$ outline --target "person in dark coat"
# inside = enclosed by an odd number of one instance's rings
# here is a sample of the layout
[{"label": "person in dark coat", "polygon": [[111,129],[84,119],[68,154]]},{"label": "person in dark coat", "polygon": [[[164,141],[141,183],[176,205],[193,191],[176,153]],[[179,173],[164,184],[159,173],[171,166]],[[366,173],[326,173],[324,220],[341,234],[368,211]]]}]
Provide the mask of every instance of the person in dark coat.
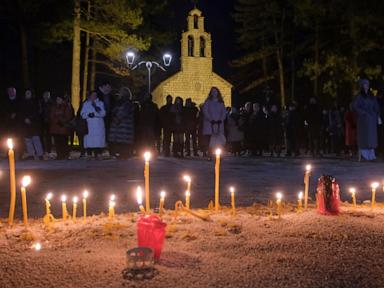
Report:
[{"label": "person in dark coat", "polygon": [[230,150],[232,154],[236,156],[240,156],[242,149],[242,143],[244,139],[244,133],[242,129],[243,122],[244,118],[242,118],[240,114],[235,107],[232,107],[230,111],[227,116],[226,127],[227,137],[227,141],[230,146]]},{"label": "person in dark coat", "polygon": [[108,137],[110,145],[111,153],[117,157],[127,158],[132,156],[132,149],[134,142],[134,109],[133,104],[131,100],[131,95],[130,90],[126,87],[122,87],[117,95],[115,103],[112,108],[111,113],[111,122],[110,129]]},{"label": "person in dark coat", "polygon": [[344,116],[345,136],[345,145],[348,150],[350,156],[354,156],[353,155],[356,149],[357,140],[356,139],[357,135],[356,126],[356,114],[352,109],[352,103],[345,113]]},{"label": "person in dark coat", "polygon": [[252,144],[252,132],[251,125],[250,121],[252,113],[252,104],[251,102],[247,102],[244,106],[244,110],[243,108],[240,115],[241,115],[242,120],[242,127],[241,127],[244,132],[244,148],[249,152],[247,153],[251,154]]},{"label": "person in dark coat", "polygon": [[312,156],[317,157],[320,153],[320,137],[321,115],[321,108],[318,104],[316,98],[311,97],[304,116],[308,134],[309,150]]},{"label": "person in dark coat", "polygon": [[178,158],[179,157],[183,157],[184,155],[183,150],[184,152],[184,135],[185,131],[184,118],[184,113],[183,100],[181,97],[177,97],[176,96],[174,105],[172,106],[170,111],[173,115],[173,126],[172,124],[173,130],[172,129],[173,135],[173,155]]},{"label": "person in dark coat", "polygon": [[268,117],[268,125],[267,127],[268,135],[269,151],[273,157],[275,152],[278,158],[281,154],[282,141],[283,137],[283,122],[282,117],[278,109],[277,105],[272,105]]},{"label": "person in dark coat", "polygon": [[145,150],[148,149],[153,152],[156,152],[155,145],[159,127],[159,111],[158,107],[152,100],[152,95],[150,95],[142,104],[139,118],[139,122],[140,142],[141,147],[140,148]]},{"label": "person in dark coat", "polygon": [[41,131],[43,148],[46,153],[51,153],[52,145],[52,136],[49,131],[50,111],[52,106],[52,102],[51,95],[50,91],[45,91],[42,96],[40,103],[41,118],[42,120]]},{"label": "person in dark coat", "polygon": [[354,102],[353,106],[354,110],[357,114],[357,140],[359,151],[359,161],[362,157],[366,160],[370,161],[376,159],[375,153],[375,149],[377,146],[378,141],[377,136],[377,130],[379,111],[379,107],[377,101],[374,96],[370,93],[369,88],[369,80],[365,79],[359,80],[360,88],[360,92],[357,96]]},{"label": "person in dark coat", "polygon": [[262,156],[263,150],[263,143],[262,134],[264,134],[265,127],[262,127],[265,123],[264,119],[265,115],[260,109],[260,107],[259,103],[254,103],[253,106],[252,113],[249,120],[249,131],[247,131],[247,133],[251,134],[247,136],[249,137],[251,143],[251,147],[252,155],[255,156]]},{"label": "person in dark coat", "polygon": [[192,102],[192,98],[187,98],[185,104],[184,112],[185,134],[185,144],[186,156],[190,156],[191,154],[191,142],[192,140],[192,144],[193,154],[194,156],[198,156],[197,149],[197,135],[198,117],[198,113],[199,111],[194,102]]},{"label": "person in dark coat", "polygon": [[331,145],[333,154],[334,153],[335,153],[337,157],[340,153],[342,145],[343,127],[343,119],[342,114],[337,104],[338,103],[334,103],[333,110],[332,108],[329,112],[329,125],[330,123],[329,129],[331,140]]},{"label": "person in dark coat", "polygon": [[171,95],[166,96],[166,104],[160,108],[159,115],[160,119],[160,123],[162,131],[163,139],[163,152],[165,157],[169,157],[170,155],[170,148],[172,136],[172,132],[173,116],[174,116],[171,112],[171,110],[173,99]]},{"label": "person in dark coat", "polygon": [[299,113],[295,104],[291,103],[288,108],[288,113],[286,121],[286,127],[287,149],[287,156],[293,156],[293,155],[297,156],[300,154],[299,149],[298,139],[300,134],[301,122]]},{"label": "person in dark coat", "polygon": [[38,159],[42,160],[44,153],[40,137],[41,127],[41,121],[39,105],[36,99],[35,99],[31,90],[27,89],[23,100],[21,103],[20,116],[21,114],[21,124],[22,134],[24,138],[27,155],[27,159]]},{"label": "person in dark coat", "polygon": [[56,159],[59,160],[67,159],[69,155],[68,139],[71,133],[71,129],[68,127],[68,123],[72,120],[74,116],[74,112],[72,107],[70,103],[63,98],[65,97],[57,96],[55,103],[51,108],[50,123],[50,132],[54,139],[56,149],[57,157]]},{"label": "person in dark coat", "polygon": [[379,90],[376,96],[377,101],[379,106],[379,111],[380,111],[379,115],[380,119],[380,122],[378,126],[378,147],[377,151],[383,158],[384,154],[384,122],[383,124],[384,118],[384,96],[383,91]]}]

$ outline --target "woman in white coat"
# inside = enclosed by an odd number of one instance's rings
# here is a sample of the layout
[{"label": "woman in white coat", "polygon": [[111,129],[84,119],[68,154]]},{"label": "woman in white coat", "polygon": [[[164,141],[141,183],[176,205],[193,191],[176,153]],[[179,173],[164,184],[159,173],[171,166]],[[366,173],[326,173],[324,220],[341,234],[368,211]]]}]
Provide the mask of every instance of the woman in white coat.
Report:
[{"label": "woman in white coat", "polygon": [[106,146],[105,131],[105,125],[104,118],[106,114],[104,103],[98,99],[96,91],[91,91],[83,105],[81,112],[81,117],[87,121],[88,129],[88,134],[84,138],[84,147],[87,151],[89,156],[93,151],[95,154],[95,156],[98,156]]}]

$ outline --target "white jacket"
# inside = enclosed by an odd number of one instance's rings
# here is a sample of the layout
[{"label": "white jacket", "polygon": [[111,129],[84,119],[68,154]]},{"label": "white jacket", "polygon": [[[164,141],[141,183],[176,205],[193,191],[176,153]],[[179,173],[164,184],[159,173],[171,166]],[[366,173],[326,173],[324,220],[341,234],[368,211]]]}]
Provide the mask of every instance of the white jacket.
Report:
[{"label": "white jacket", "polygon": [[[104,117],[106,116],[106,112],[104,107],[104,103],[100,100],[96,99],[93,105],[92,101],[88,100],[84,102],[81,112],[81,117],[87,120],[88,128],[88,134],[84,138],[84,148],[103,148],[106,146]],[[100,108],[99,112],[97,112],[95,106]],[[88,116],[93,112],[94,117]]]}]

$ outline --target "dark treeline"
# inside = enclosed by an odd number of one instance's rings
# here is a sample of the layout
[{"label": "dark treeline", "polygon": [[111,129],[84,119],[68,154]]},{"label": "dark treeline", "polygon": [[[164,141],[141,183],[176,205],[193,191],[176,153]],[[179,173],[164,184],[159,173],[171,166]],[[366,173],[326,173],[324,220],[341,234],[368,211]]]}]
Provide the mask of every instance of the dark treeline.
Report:
[{"label": "dark treeline", "polygon": [[384,20],[384,1],[330,0],[236,0],[234,18],[236,23],[237,41],[242,56],[237,58],[233,63],[237,70],[235,82],[240,93],[246,95],[245,99],[259,101],[258,97],[262,97],[260,92],[268,85],[273,88],[276,97],[283,106],[292,101],[307,103],[311,97],[317,98],[322,104],[331,106],[334,100],[346,104],[356,95],[357,81],[360,77],[370,78],[373,89],[382,89],[384,54],[383,46]]}]

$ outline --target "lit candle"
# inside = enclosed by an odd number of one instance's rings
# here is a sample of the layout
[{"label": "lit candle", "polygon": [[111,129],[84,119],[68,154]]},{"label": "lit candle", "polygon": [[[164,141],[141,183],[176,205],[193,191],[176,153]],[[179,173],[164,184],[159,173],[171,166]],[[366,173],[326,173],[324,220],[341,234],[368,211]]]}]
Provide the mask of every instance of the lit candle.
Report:
[{"label": "lit candle", "polygon": [[305,190],[304,191],[304,206],[306,210],[308,207],[308,201],[309,187],[311,172],[311,165],[307,164],[309,165],[306,165],[304,177]]},{"label": "lit candle", "polygon": [[113,219],[115,216],[115,203],[116,205],[115,200],[116,198],[114,194],[113,193],[110,197],[109,204],[109,219]]},{"label": "lit candle", "polygon": [[42,246],[40,242],[37,242],[33,244],[31,248],[36,251],[38,252],[39,251],[42,249]]},{"label": "lit candle", "polygon": [[9,162],[10,178],[10,204],[8,221],[9,225],[12,225],[14,220],[14,216],[16,200],[16,186],[15,165],[15,161],[14,152],[13,147],[14,149],[13,141],[10,137],[8,140],[7,138],[7,145],[9,150],[8,153]]},{"label": "lit candle", "polygon": [[191,177],[188,175],[184,175],[183,178],[186,183],[187,181],[187,191],[190,191],[191,189]]},{"label": "lit candle", "polygon": [[352,188],[349,189],[349,193],[350,192],[352,197],[353,207],[356,208],[356,189],[352,187]]},{"label": "lit candle", "polygon": [[26,192],[26,188],[31,182],[31,177],[29,176],[24,176],[22,179],[21,195],[22,201],[23,220],[23,222],[25,226],[28,225],[28,220],[27,203]]},{"label": "lit candle", "polygon": [[46,215],[47,219],[50,219],[51,215],[51,209],[50,211],[51,206],[50,201],[52,199],[53,195],[52,193],[48,193],[45,198],[46,210]]},{"label": "lit candle", "polygon": [[89,195],[88,191],[86,189],[83,193],[83,197],[82,201],[83,205],[83,218],[85,222],[87,215],[87,199]]},{"label": "lit candle", "polygon": [[282,193],[278,192],[276,194],[276,200],[277,208],[278,216],[281,217],[282,211]]},{"label": "lit candle", "polygon": [[376,207],[376,191],[379,186],[379,183],[375,182],[371,184],[372,194],[372,200],[371,207],[374,208]]},{"label": "lit candle", "polygon": [[190,209],[190,192],[188,189],[186,192],[186,208],[189,209]]},{"label": "lit candle", "polygon": [[67,208],[66,206],[66,202],[67,198],[66,195],[62,195],[61,197],[62,207],[62,218],[63,220],[67,220],[68,216]]},{"label": "lit candle", "polygon": [[302,207],[303,193],[301,190],[298,194],[298,203],[297,212],[300,213],[302,212]]},{"label": "lit candle", "polygon": [[143,206],[142,204],[143,200],[143,195],[142,190],[140,186],[138,186],[136,192],[137,203],[138,203],[140,211],[144,214],[146,213],[146,211]]},{"label": "lit candle", "polygon": [[76,221],[77,215],[77,209],[78,197],[76,196],[72,198],[73,202],[73,216],[72,214],[73,221]]},{"label": "lit candle", "polygon": [[235,191],[234,187],[230,187],[231,199],[232,214],[236,214],[235,199]]},{"label": "lit candle", "polygon": [[151,153],[147,151],[147,152],[144,153],[145,166],[144,170],[145,184],[145,195],[146,207],[145,207],[148,214],[150,211],[150,193],[149,188],[150,182],[149,175],[149,161],[151,157]]},{"label": "lit candle", "polygon": [[219,209],[220,204],[219,203],[219,195],[220,177],[220,161],[221,149],[217,148],[215,152],[216,156],[215,169],[215,210],[218,211]]},{"label": "lit candle", "polygon": [[160,215],[163,215],[164,211],[164,207],[165,199],[166,194],[165,191],[161,191],[160,194],[160,200],[159,211]]}]

